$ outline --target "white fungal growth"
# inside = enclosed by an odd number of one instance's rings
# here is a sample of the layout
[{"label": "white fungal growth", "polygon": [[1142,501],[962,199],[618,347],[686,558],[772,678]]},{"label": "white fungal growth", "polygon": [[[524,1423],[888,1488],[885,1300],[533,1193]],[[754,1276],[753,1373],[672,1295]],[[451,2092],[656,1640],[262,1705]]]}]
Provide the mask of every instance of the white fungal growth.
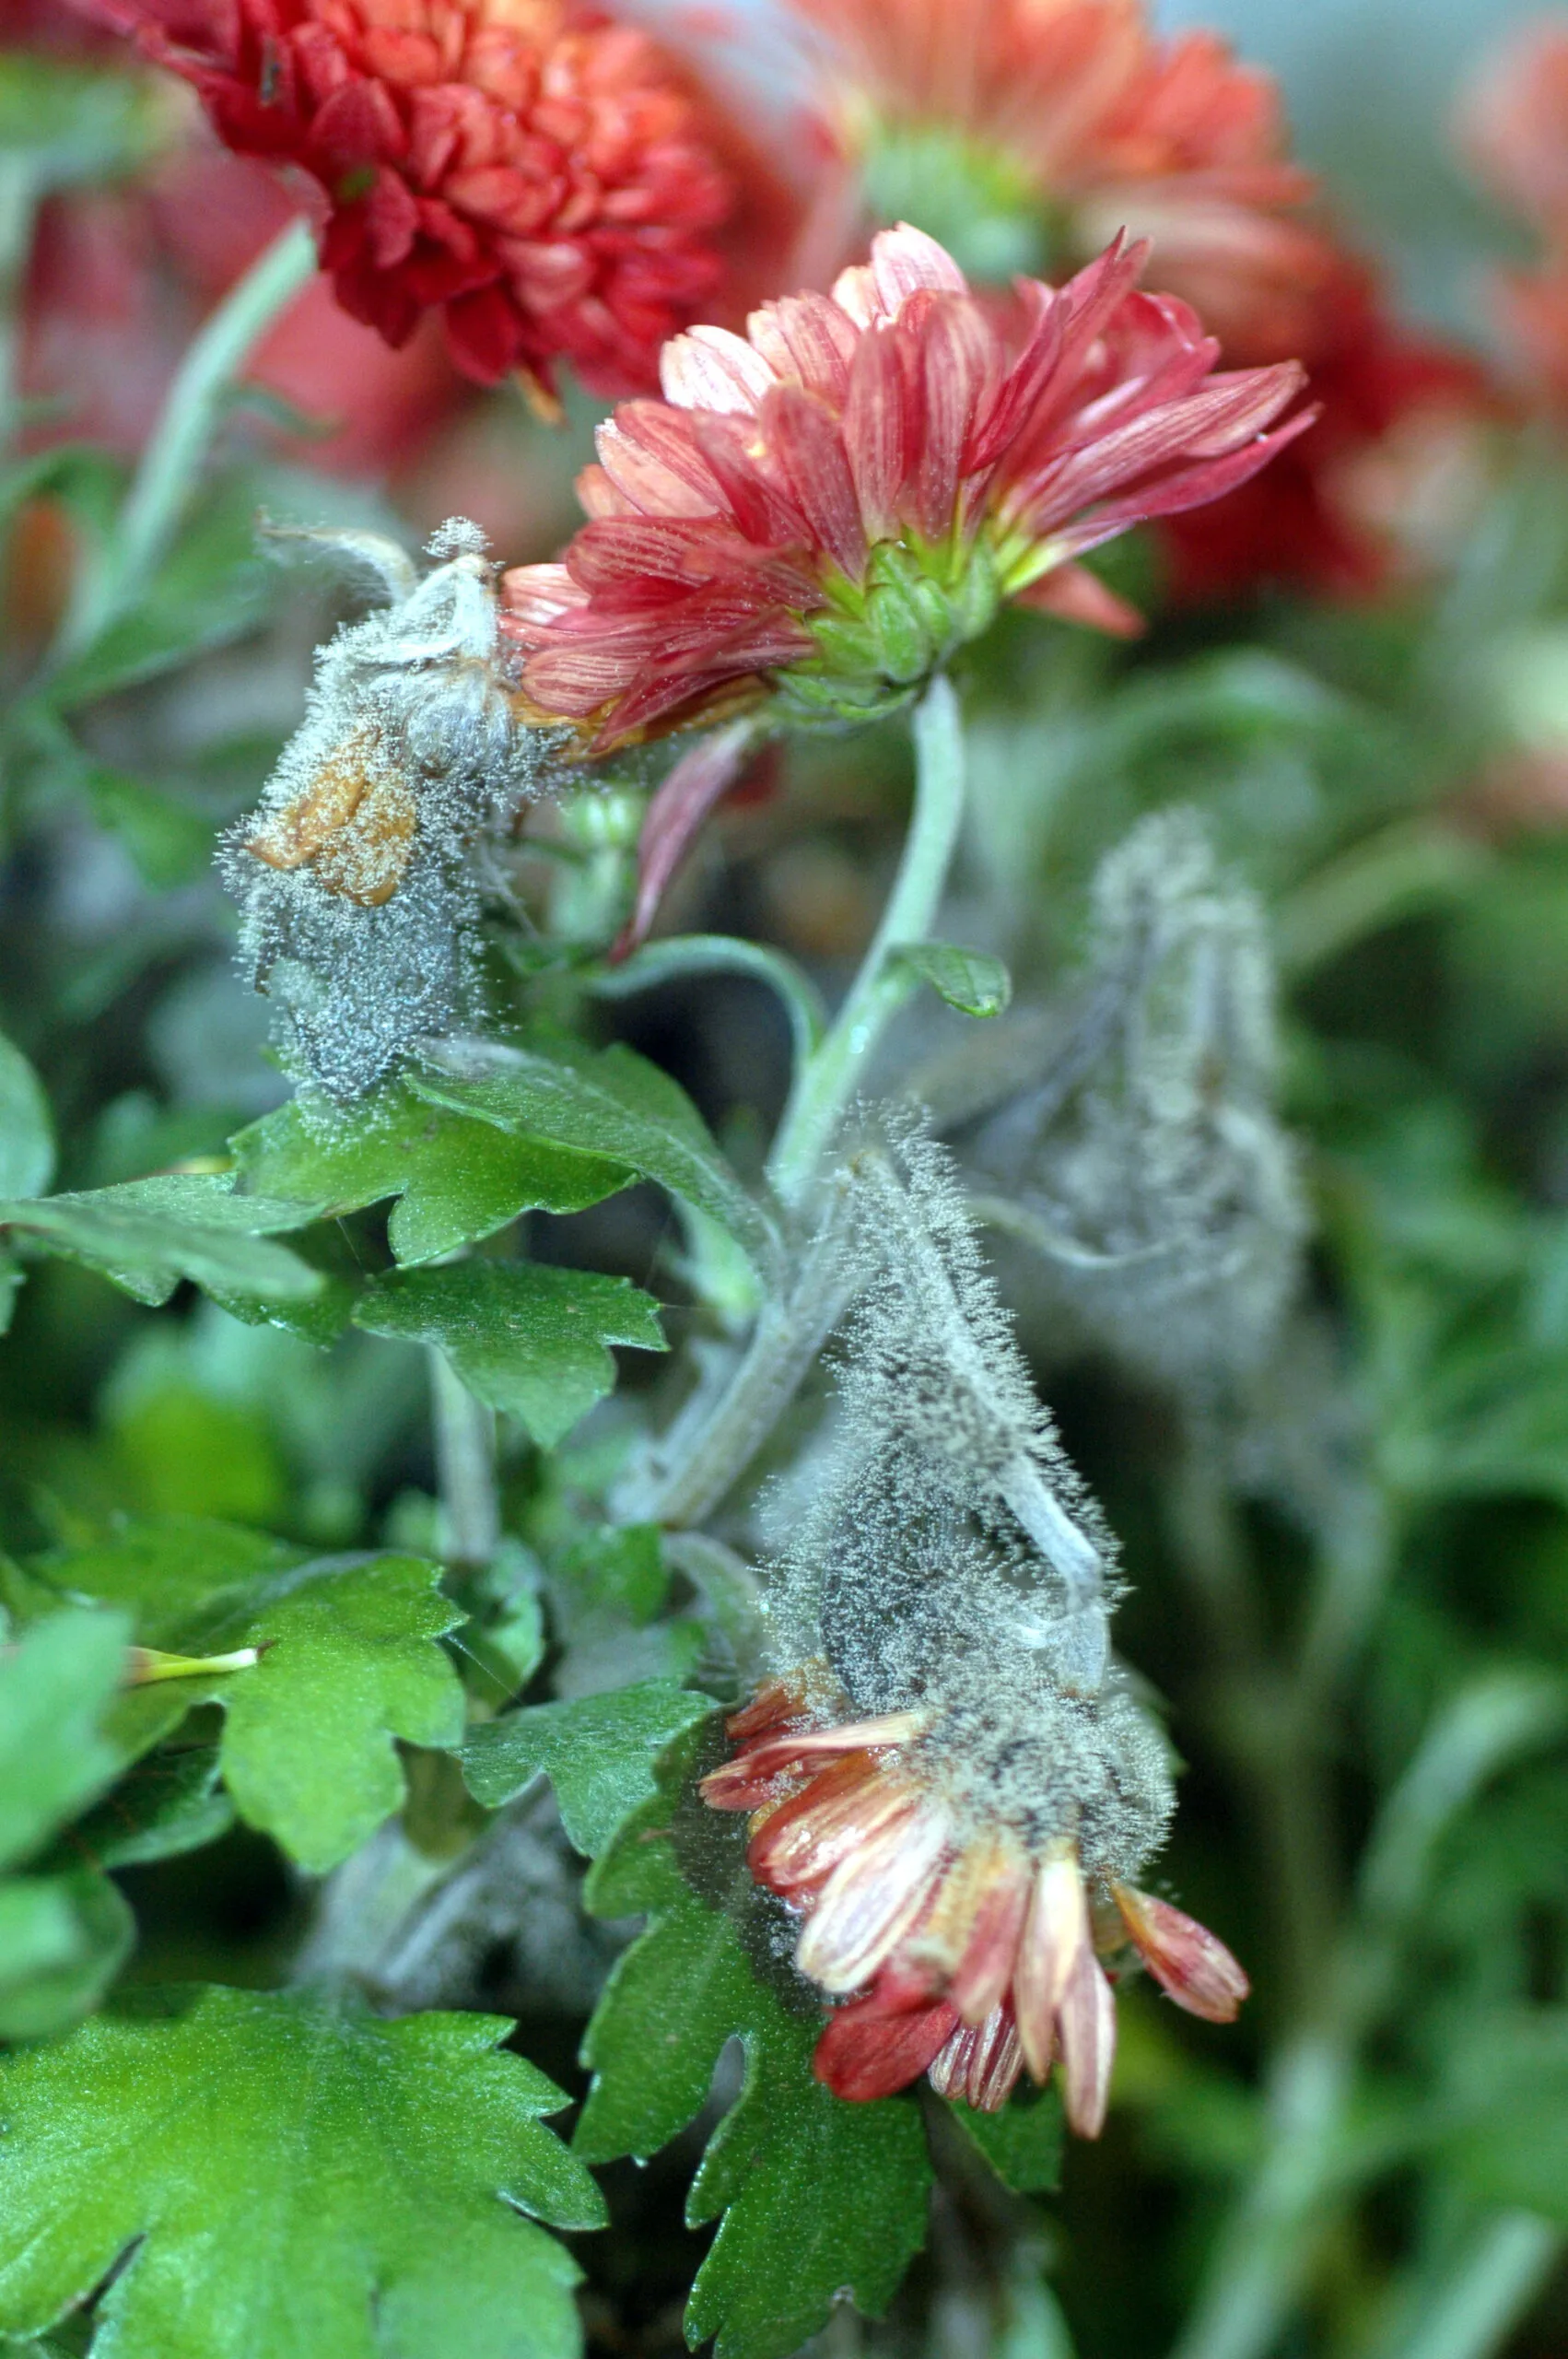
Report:
[{"label": "white fungal growth", "polygon": [[241,954],[253,984],[275,1000],[284,1057],[298,1075],[337,1100],[360,1097],[423,1038],[442,1036],[471,1014],[472,940],[481,896],[474,851],[483,835],[539,789],[553,735],[518,725],[508,692],[492,571],[477,526],[452,519],[431,540],[429,554],[439,560],[421,580],[404,550],[364,534],[298,536],[374,578],[390,603],[338,633],[319,650],[304,722],[283,753],[257,811],[229,832],[220,858],[225,876],[242,906]]},{"label": "white fungal growth", "polygon": [[1276,1055],[1273,979],[1263,912],[1252,894],[1221,869],[1197,815],[1177,809],[1146,818],[1105,862],[1095,881],[1094,954],[1076,1018],[1039,1077],[971,1133],[965,1156],[981,1181],[987,1215],[1036,1248],[1082,1332],[1143,1374],[1211,1396],[1256,1367],[1272,1341],[1296,1285],[1306,1219],[1292,1144],[1274,1110]]},{"label": "white fungal growth", "polygon": [[859,1718],[918,1708],[930,1721],[919,1746],[955,1810],[977,1824],[1011,1824],[1033,1848],[1071,1833],[1094,1872],[1133,1875],[1162,1837],[1173,1802],[1164,1743],[1109,1660],[1109,1619],[1117,1590],[1115,1542],[1040,1405],[980,1252],[948,1152],[901,1117],[852,1156],[858,1218],[848,1250],[860,1282],[837,1351],[837,1402],[833,1423],[805,1482],[790,1490],[796,1523],[776,1566],[768,1608],[771,1654],[781,1670],[824,1660]]}]

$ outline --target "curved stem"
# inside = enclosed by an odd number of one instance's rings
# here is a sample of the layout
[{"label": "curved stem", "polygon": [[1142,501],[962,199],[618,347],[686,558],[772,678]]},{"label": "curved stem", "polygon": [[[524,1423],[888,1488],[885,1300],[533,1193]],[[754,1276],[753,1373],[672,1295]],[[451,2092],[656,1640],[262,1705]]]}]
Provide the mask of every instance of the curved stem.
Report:
[{"label": "curved stem", "polygon": [[260,337],[313,275],[318,265],[314,239],[306,222],[298,219],[283,231],[225,298],[190,346],[122,510],[111,544],[98,567],[83,577],[82,592],[67,618],[58,654],[74,653],[93,641],[135,597],[166,552],[214,432],[230,386]]},{"label": "curved stem", "polygon": [[496,1555],[502,1536],[496,1472],[496,1422],[494,1413],[474,1398],[440,1353],[432,1347],[429,1353],[432,1426],[439,1492],[445,1527],[441,1542],[449,1561],[460,1569],[486,1565]]},{"label": "curved stem", "polygon": [[964,751],[958,702],[949,680],[939,675],[926,691],[914,719],[917,767],[914,811],[897,877],[861,968],[826,1038],[797,1074],[795,1086],[769,1157],[768,1175],[781,1202],[794,1208],[810,1197],[822,1159],[890,1018],[911,991],[915,979],[895,958],[898,948],[926,940],[938,910],[959,833],[964,804]]}]

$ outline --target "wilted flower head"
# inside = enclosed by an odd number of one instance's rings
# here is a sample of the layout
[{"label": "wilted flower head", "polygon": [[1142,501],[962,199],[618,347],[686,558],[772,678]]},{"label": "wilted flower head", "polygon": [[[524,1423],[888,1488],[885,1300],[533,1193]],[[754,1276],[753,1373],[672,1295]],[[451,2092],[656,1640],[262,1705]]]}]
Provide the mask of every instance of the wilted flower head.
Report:
[{"label": "wilted flower head", "polygon": [[1303,351],[1303,321],[1326,266],[1327,243],[1299,215],[1314,182],[1290,160],[1276,85],[1266,73],[1239,64],[1221,40],[1203,30],[1156,40],[1142,0],[792,0],[825,35],[831,123],[839,148],[883,219],[905,213],[937,232],[950,227],[964,260],[983,276],[1004,276],[1010,268],[1068,270],[1090,258],[1122,227],[1153,241],[1152,283],[1193,303],[1234,359],[1275,359]]},{"label": "wilted flower head", "polygon": [[660,344],[710,301],[722,271],[713,236],[731,207],[733,191],[711,147],[690,82],[641,30],[566,0],[100,0],[153,55],[193,84],[229,147],[310,171],[327,196],[322,258],[345,310],[401,346],[427,311],[439,309],[457,364],[484,383],[518,370],[548,395],[555,361],[565,358],[591,388],[609,394],[653,383]]},{"label": "wilted flower head", "polygon": [[524,690],[541,713],[578,722],[597,753],[642,734],[696,723],[772,696],[786,718],[868,717],[907,701],[951,650],[981,633],[1007,598],[1117,628],[1129,615],[1076,560],[1136,522],[1210,499],[1245,481],[1308,421],[1305,412],[1268,432],[1303,383],[1294,364],[1219,375],[1215,346],[1183,303],[1134,291],[1144,252],[1117,242],[1060,290],[1022,280],[1010,312],[971,296],[955,264],[930,238],[906,227],[875,238],[869,264],[843,273],[830,296],[805,293],[755,312],[745,338],[703,326],[673,341],[662,356],[663,401],[625,404],[598,435],[599,462],[579,482],[591,520],[557,565],[521,568],[505,577],[506,628],[525,652]]},{"label": "wilted flower head", "polygon": [[1184,1912],[1122,1880],[1128,1859],[1144,1857],[1162,1833],[1169,1801],[1157,1738],[1122,1694],[1070,1708],[1044,1687],[1024,1718],[1003,1674],[989,1709],[953,1713],[933,1701],[862,1720],[817,1664],[794,1677],[769,1682],[728,1725],[736,1756],[702,1781],[709,1806],[752,1813],[747,1860],[754,1877],[803,1917],[795,1965],[838,2004],[816,2046],[815,2072],[841,2098],[865,2101],[894,2094],[926,2071],[940,2093],[988,2112],[1001,2107],[1024,2069],[1042,2083],[1059,2060],[1067,2119],[1082,2135],[1096,2136],[1105,2116],[1117,2032],[1112,1986],[1101,1960],[1134,1950],[1176,2002],[1210,2021],[1232,2021],[1249,1986],[1225,1946]]},{"label": "wilted flower head", "polygon": [[544,742],[538,731],[518,731],[501,675],[493,573],[476,527],[454,521],[430,545],[440,562],[421,581],[403,550],[363,534],[305,536],[372,571],[391,602],[322,647],[306,719],[283,753],[258,811],[232,829],[223,853],[227,878],[244,910],[241,947],[254,984],[278,1000],[289,1062],[333,1098],[362,1094],[420,1038],[447,1031],[463,1004],[468,930],[479,906],[471,850],[486,823],[535,788]]},{"label": "wilted flower head", "polygon": [[1253,1368],[1272,1342],[1296,1282],[1306,1220],[1292,1144],[1275,1115],[1274,982],[1263,911],[1248,890],[1221,869],[1198,815],[1178,808],[1149,816],[1105,861],[1095,880],[1094,955],[1073,1023],[1039,1077],[977,1127],[967,1154],[992,1193],[991,1214],[1041,1254],[1061,1302],[1077,1313],[1084,1332],[1140,1371],[1208,1395]]},{"label": "wilted flower head", "polygon": [[703,1781],[712,1807],[752,1812],[751,1872],[803,1915],[796,1966],[842,2005],[817,2048],[818,2074],[848,2098],[886,2095],[930,2069],[938,2086],[987,2109],[1001,2103],[1024,2065],[1042,2080],[1060,2054],[1069,2118],[1091,2135],[1103,2116],[1115,2032],[1110,1989],[1097,1955],[1134,1942],[1181,2003],[1223,2018],[1235,2012],[1246,1980],[1212,1937],[1131,1884],[1163,1839],[1174,1802],[1165,1744],[1107,1653],[1115,1543],[1041,1409],[987,1272],[946,1153],[902,1118],[863,1142],[847,1167],[855,1226],[848,1252],[860,1285],[840,1344],[837,1418],[772,1576],[766,1608],[776,1676],[730,1725],[737,1756]]}]

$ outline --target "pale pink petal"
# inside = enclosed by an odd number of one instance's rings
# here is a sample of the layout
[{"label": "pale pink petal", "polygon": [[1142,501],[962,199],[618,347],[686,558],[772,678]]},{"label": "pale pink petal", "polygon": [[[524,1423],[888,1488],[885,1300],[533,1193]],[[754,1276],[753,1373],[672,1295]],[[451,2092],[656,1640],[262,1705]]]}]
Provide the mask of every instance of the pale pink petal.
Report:
[{"label": "pale pink petal", "polygon": [[770,302],[747,318],[748,338],[780,381],[797,380],[804,388],[841,405],[848,384],[848,371],[860,335],[842,307],[821,294],[809,292]]},{"label": "pale pink petal", "polygon": [[1115,1996],[1086,1936],[1077,1950],[1059,2013],[1059,2030],[1062,2057],[1062,2097],[1068,2123],[1079,2135],[1097,2137],[1105,2119],[1116,2041]]},{"label": "pale pink petal", "polygon": [[958,265],[937,241],[906,222],[877,233],[872,241],[870,264],[882,311],[895,317],[905,302],[919,290],[967,294],[967,284]]},{"label": "pale pink petal", "polygon": [[837,418],[820,398],[794,386],[783,386],[768,396],[760,412],[761,429],[807,522],[813,545],[832,557],[845,576],[857,582],[863,579],[868,553],[856,490]]},{"label": "pale pink petal", "polygon": [[1058,567],[1017,594],[1014,603],[1126,640],[1141,637],[1148,628],[1142,615],[1083,566],[1069,563]]},{"label": "pale pink petal", "polygon": [[799,1970],[831,1993],[850,1993],[869,1980],[928,1907],[952,1831],[945,1813],[928,1806],[907,1823],[897,1823],[868,1837],[829,1877],[805,1926],[795,1956]]},{"label": "pale pink petal", "polygon": [[612,962],[626,958],[646,937],[663,897],[702,826],[740,776],[755,745],[755,729],[747,718],[703,735],[676,761],[649,803],[638,839],[637,887],[632,915],[612,950]]},{"label": "pale pink petal", "polygon": [[866,533],[873,542],[896,534],[899,496],[919,444],[924,390],[909,379],[899,337],[881,331],[862,337],[852,364],[844,414],[844,439]]},{"label": "pale pink petal", "polygon": [[1012,1996],[1024,2056],[1033,2078],[1043,2082],[1049,2070],[1053,2053],[1056,2018],[1077,1955],[1088,1940],[1087,1907],[1075,1849],[1069,1842],[1057,1846],[1037,1869],[1013,1977]]},{"label": "pale pink petal", "polygon": [[744,339],[722,328],[702,324],[666,343],[661,356],[661,382],[665,398],[679,408],[750,414],[777,380],[766,360]]},{"label": "pale pink petal", "polygon": [[[602,471],[627,504],[645,514],[694,517],[713,515],[722,511],[723,499],[700,450],[695,445],[686,417],[658,402],[626,402],[598,428],[595,438]],[[579,495],[587,508],[583,476],[579,476]]]}]

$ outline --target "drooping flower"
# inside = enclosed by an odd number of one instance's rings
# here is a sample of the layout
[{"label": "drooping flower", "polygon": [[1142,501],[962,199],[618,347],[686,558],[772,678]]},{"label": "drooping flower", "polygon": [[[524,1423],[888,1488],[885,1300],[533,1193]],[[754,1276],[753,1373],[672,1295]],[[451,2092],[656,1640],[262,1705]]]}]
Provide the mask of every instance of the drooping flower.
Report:
[{"label": "drooping flower", "polygon": [[[736,1754],[702,1781],[710,1807],[751,1813],[747,1861],[755,1881],[785,1900],[803,1919],[794,1962],[837,2004],[815,2049],[816,2074],[843,2099],[867,2100],[893,2094],[926,2072],[939,2092],[988,2112],[1001,2107],[1024,2071],[1041,2083],[1059,2062],[1063,2104],[1071,2128],[1092,2138],[1104,2121],[1117,2031],[1111,1977],[1130,1948],[1177,2004],[1210,2022],[1233,2021],[1249,1984],[1224,1944],[1179,1909],[1107,1872],[1097,1849],[1105,1836],[1088,1791],[1077,1828],[1049,1825],[1042,1813],[980,1819],[952,1773],[953,1746],[1019,1750],[1018,1730],[942,1730],[941,1711],[914,1708],[860,1721],[832,1717],[831,1675],[816,1665],[794,1679],[771,1681],[728,1725]],[[1101,1712],[1112,1747],[1131,1708],[1117,1697]],[[1048,1755],[1049,1729],[1033,1734]]]},{"label": "drooping flower", "polygon": [[[1315,290],[1327,270],[1328,248],[1317,229],[1301,216],[1315,183],[1290,158],[1277,88],[1269,75],[1237,62],[1224,42],[1204,30],[1158,41],[1141,0],[792,0],[823,35],[830,140],[874,216],[907,216],[939,234],[946,229],[976,272],[1003,276],[1009,267],[1044,268],[1052,276],[1087,261],[1121,228],[1153,241],[1151,284],[1192,302],[1233,359],[1258,361],[1299,355]],[[819,218],[855,215],[842,187],[824,198]]]},{"label": "drooping flower", "polygon": [[598,435],[599,460],[578,487],[590,518],[557,565],[519,568],[502,581],[508,631],[524,651],[523,691],[543,715],[575,721],[594,752],[772,699],[790,718],[868,717],[907,701],[951,651],[984,631],[1005,599],[1115,629],[1137,621],[1077,560],[1141,520],[1177,512],[1244,483],[1309,421],[1306,411],[1275,426],[1304,381],[1295,364],[1219,374],[1216,346],[1184,303],[1135,291],[1145,250],[1117,241],[1060,290],[1022,280],[1010,311],[973,296],[953,259],[929,237],[906,226],[873,239],[870,263],[841,274],[830,296],[804,293],[753,313],[745,338],[706,326],[673,340],[661,360],[664,401],[625,404]]},{"label": "drooping flower", "polygon": [[439,310],[458,366],[483,383],[517,370],[549,400],[555,362],[565,359],[591,389],[613,394],[653,383],[659,346],[711,301],[723,272],[716,234],[733,206],[734,186],[717,158],[693,81],[640,30],[567,0],[96,0],[197,89],[228,147],[308,170],[326,195],[321,257],[345,309],[400,346],[428,311]]},{"label": "drooping flower", "polygon": [[1183,513],[1161,528],[1178,596],[1200,599],[1234,595],[1270,583],[1338,598],[1365,598],[1420,574],[1447,555],[1470,522],[1486,485],[1486,440],[1502,405],[1479,358],[1431,333],[1407,327],[1391,313],[1372,268],[1357,256],[1341,252],[1333,284],[1323,290],[1310,346],[1312,381],[1319,416],[1263,479],[1246,484],[1207,514]]}]

